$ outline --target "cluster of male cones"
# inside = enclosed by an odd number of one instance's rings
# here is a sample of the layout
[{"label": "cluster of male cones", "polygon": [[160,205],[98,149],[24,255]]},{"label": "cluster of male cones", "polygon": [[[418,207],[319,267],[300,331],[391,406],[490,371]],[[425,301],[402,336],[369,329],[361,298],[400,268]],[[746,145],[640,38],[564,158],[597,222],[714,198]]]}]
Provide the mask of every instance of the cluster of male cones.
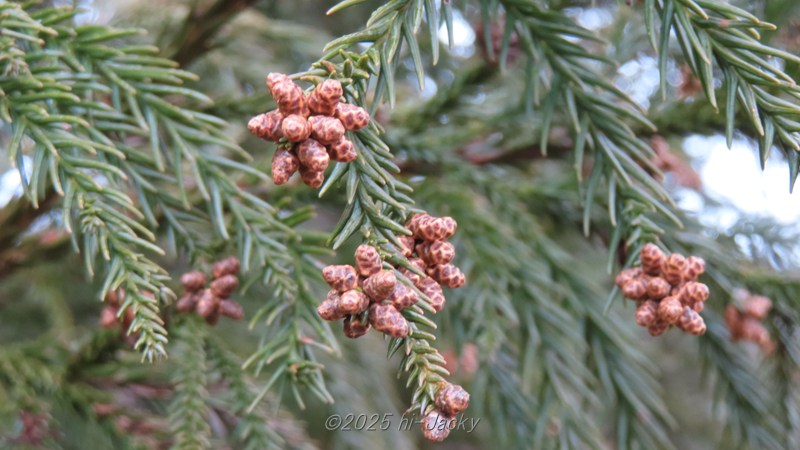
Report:
[{"label": "cluster of male cones", "polygon": [[241,305],[229,298],[238,286],[239,281],[237,276],[240,269],[240,262],[235,256],[215,262],[212,268],[212,280],[209,286],[206,274],[201,271],[188,272],[181,276],[181,283],[184,289],[184,295],[177,301],[176,308],[179,312],[189,312],[194,311],[205,319],[209,324],[213,325],[217,323],[221,315],[237,320],[242,319],[244,314]]},{"label": "cluster of male cones", "polygon": [[759,345],[759,346],[765,354],[770,354],[775,350],[776,346],[763,322],[769,313],[772,307],[772,301],[768,298],[764,296],[750,294],[749,292],[743,291],[739,303],[742,305],[740,309],[734,305],[728,305],[725,312],[725,320],[730,332],[732,341],[745,340],[751,341]]},{"label": "cluster of male cones", "polygon": [[377,330],[392,337],[401,338],[409,334],[409,324],[399,312],[417,303],[419,299],[415,290],[397,280],[395,269],[404,276],[429,299],[432,307],[438,312],[444,307],[445,301],[442,285],[452,288],[462,287],[465,282],[465,275],[451,262],[455,256],[455,247],[447,241],[456,231],[457,225],[452,217],[435,218],[427,214],[416,214],[406,225],[412,236],[398,236],[402,245],[401,252],[423,276],[407,268],[398,268],[384,269],[382,259],[377,248],[365,244],[358,247],[355,253],[355,267],[350,265],[333,265],[325,267],[322,272],[324,278],[331,288],[325,299],[318,307],[318,313],[326,320],[333,321],[344,319],[344,334],[352,339],[365,335],[371,326]]},{"label": "cluster of male cones", "polygon": [[439,442],[444,440],[449,434],[454,425],[454,420],[457,415],[464,411],[468,407],[470,396],[468,392],[459,385],[447,383],[444,383],[437,392],[434,401],[435,407],[428,412],[423,418],[421,426],[424,437],[432,441]]},{"label": "cluster of male cones", "polygon": [[343,90],[341,83],[333,79],[328,79],[318,84],[310,93],[306,93],[285,74],[271,73],[267,77],[267,87],[279,107],[275,110],[255,116],[248,123],[249,131],[262,139],[280,143],[272,159],[272,178],[277,185],[285,184],[295,172],[299,171],[303,182],[314,189],[321,187],[325,179],[324,174],[331,160],[341,162],[351,162],[357,158],[355,146],[345,135],[345,131],[357,131],[367,126],[371,118],[362,107],[342,102]]},{"label": "cluster of male cones", "polygon": [[706,332],[706,324],[699,314],[704,308],[704,303],[709,297],[708,286],[696,280],[705,270],[705,260],[695,256],[686,257],[678,253],[666,254],[655,244],[647,243],[640,252],[641,266],[623,270],[616,278],[616,283],[625,297],[636,302],[636,322],[639,326],[646,327],[652,336],[658,336],[664,333],[673,325],[687,333],[700,336]]}]

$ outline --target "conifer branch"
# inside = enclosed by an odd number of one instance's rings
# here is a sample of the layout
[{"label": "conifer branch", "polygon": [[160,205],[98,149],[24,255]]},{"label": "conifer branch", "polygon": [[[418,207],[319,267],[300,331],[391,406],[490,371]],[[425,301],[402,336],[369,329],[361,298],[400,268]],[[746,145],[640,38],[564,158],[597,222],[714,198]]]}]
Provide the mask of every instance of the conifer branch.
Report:
[{"label": "conifer branch", "polygon": [[207,379],[207,362],[204,344],[206,328],[197,317],[189,317],[175,328],[178,359],[180,366],[174,373],[176,387],[174,397],[170,406],[170,420],[174,438],[173,449],[189,449],[208,448],[210,441],[210,430],[206,403],[207,391],[206,387]]}]

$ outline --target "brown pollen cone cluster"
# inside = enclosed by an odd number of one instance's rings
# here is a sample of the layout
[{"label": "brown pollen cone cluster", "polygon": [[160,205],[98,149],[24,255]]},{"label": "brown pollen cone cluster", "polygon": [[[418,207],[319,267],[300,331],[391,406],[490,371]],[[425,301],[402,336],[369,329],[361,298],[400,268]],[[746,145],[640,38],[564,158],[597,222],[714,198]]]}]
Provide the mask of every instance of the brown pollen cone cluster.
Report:
[{"label": "brown pollen cone cluster", "polygon": [[235,257],[230,257],[216,262],[212,268],[212,282],[208,284],[206,273],[199,271],[194,271],[183,274],[180,281],[184,289],[184,295],[177,301],[176,308],[179,312],[189,312],[194,311],[203,317],[211,326],[218,322],[220,315],[226,316],[236,320],[242,319],[244,315],[241,305],[229,298],[239,285],[237,275],[240,269],[240,261]]},{"label": "brown pollen cone cluster", "polygon": [[732,341],[745,340],[751,341],[759,345],[765,354],[770,354],[775,350],[776,344],[770,336],[768,330],[762,322],[767,316],[772,307],[772,302],[768,297],[757,295],[752,295],[748,291],[742,300],[743,308],[738,308],[734,305],[728,305],[725,312],[725,320],[730,332]]},{"label": "brown pollen cone cluster", "polygon": [[435,408],[431,410],[424,416],[421,426],[422,432],[426,439],[436,442],[440,442],[447,438],[451,431],[456,416],[464,411],[469,406],[470,395],[464,388],[457,384],[444,383],[437,392],[435,399]]},{"label": "brown pollen cone cluster", "polygon": [[696,281],[706,268],[704,260],[695,256],[686,257],[676,252],[666,256],[655,244],[647,243],[640,252],[641,267],[624,269],[616,278],[616,283],[626,298],[636,301],[636,322],[639,326],[646,327],[652,336],[658,336],[664,333],[673,325],[687,333],[698,336],[704,334],[706,330],[705,322],[699,314],[704,308],[704,302],[709,298],[709,290],[706,284]]},{"label": "brown pollen cone cluster", "polygon": [[272,165],[273,180],[278,185],[285,184],[294,173],[299,171],[304,184],[317,189],[324,183],[324,173],[330,161],[351,162],[358,157],[353,143],[345,137],[345,131],[356,131],[368,126],[370,119],[369,115],[362,107],[341,102],[343,91],[341,83],[333,79],[328,79],[318,84],[313,91],[307,94],[285,74],[271,73],[267,77],[267,87],[278,105],[278,109],[253,117],[247,125],[252,134],[266,140],[281,143],[273,156]]}]

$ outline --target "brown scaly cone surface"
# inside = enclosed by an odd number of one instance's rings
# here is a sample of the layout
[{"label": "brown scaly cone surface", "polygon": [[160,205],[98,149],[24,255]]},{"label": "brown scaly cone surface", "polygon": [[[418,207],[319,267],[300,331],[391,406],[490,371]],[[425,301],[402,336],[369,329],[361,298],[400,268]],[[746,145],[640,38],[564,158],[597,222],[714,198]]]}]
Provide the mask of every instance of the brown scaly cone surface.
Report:
[{"label": "brown scaly cone surface", "polygon": [[706,325],[699,313],[703,311],[705,302],[709,296],[708,286],[696,280],[705,270],[705,260],[695,256],[686,257],[676,252],[666,256],[656,244],[648,243],[642,249],[640,253],[641,266],[623,270],[616,278],[616,283],[625,297],[637,303],[635,320],[639,326],[646,327],[652,336],[659,336],[674,326],[687,333],[698,336],[705,333]]},{"label": "brown scaly cone surface", "polygon": [[177,303],[176,308],[178,312],[186,313],[194,311],[201,316],[211,325],[217,324],[220,316],[224,316],[237,320],[243,319],[244,313],[241,305],[229,298],[237,288],[239,283],[237,276],[240,269],[240,261],[235,257],[230,257],[216,262],[212,268],[212,280],[209,286],[206,274],[200,271],[194,271],[186,273],[180,279],[184,289],[184,293]]},{"label": "brown scaly cone surface", "polygon": [[342,102],[343,89],[340,81],[328,79],[320,83],[310,92],[306,93],[285,74],[271,73],[267,76],[267,87],[278,105],[278,109],[254,116],[247,125],[251,133],[265,140],[280,143],[272,159],[272,177],[276,185],[286,184],[295,172],[299,172],[304,183],[315,189],[321,188],[325,178],[324,173],[331,160],[345,163],[354,161],[357,157],[355,146],[345,135],[345,131],[357,131],[367,126],[371,120],[369,114],[362,107]]},{"label": "brown scaly cone surface", "polygon": [[776,348],[776,344],[770,335],[763,321],[768,315],[772,307],[772,301],[767,297],[758,295],[754,295],[744,290],[739,301],[741,308],[733,304],[727,306],[725,313],[725,320],[729,330],[732,341],[747,340],[758,344],[762,351],[769,356]]}]

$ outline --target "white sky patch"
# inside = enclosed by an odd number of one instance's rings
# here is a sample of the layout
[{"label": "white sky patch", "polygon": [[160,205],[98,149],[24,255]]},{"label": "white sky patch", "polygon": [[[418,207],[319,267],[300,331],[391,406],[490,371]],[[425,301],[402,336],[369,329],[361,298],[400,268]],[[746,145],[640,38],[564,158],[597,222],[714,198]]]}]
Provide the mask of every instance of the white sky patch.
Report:
[{"label": "white sky patch", "polygon": [[[1,175],[0,176],[0,208],[4,207],[12,200],[24,194],[21,182],[20,174],[17,168],[11,168]],[[30,178],[31,172],[32,159],[27,156],[23,156],[23,160],[26,176]]]},{"label": "white sky patch", "polygon": [[605,8],[565,8],[565,14],[570,17],[574,18],[579,25],[590,30],[598,30],[609,26],[613,23],[614,17],[609,9]]},{"label": "white sky patch", "polygon": [[[448,50],[455,55],[463,58],[467,58],[473,55],[475,51],[474,45],[476,37],[475,33],[472,27],[466,19],[461,14],[457,9],[453,9],[453,39],[452,48]],[[438,32],[438,37],[441,44],[447,48],[449,44],[448,30],[446,24],[442,24]]]}]

